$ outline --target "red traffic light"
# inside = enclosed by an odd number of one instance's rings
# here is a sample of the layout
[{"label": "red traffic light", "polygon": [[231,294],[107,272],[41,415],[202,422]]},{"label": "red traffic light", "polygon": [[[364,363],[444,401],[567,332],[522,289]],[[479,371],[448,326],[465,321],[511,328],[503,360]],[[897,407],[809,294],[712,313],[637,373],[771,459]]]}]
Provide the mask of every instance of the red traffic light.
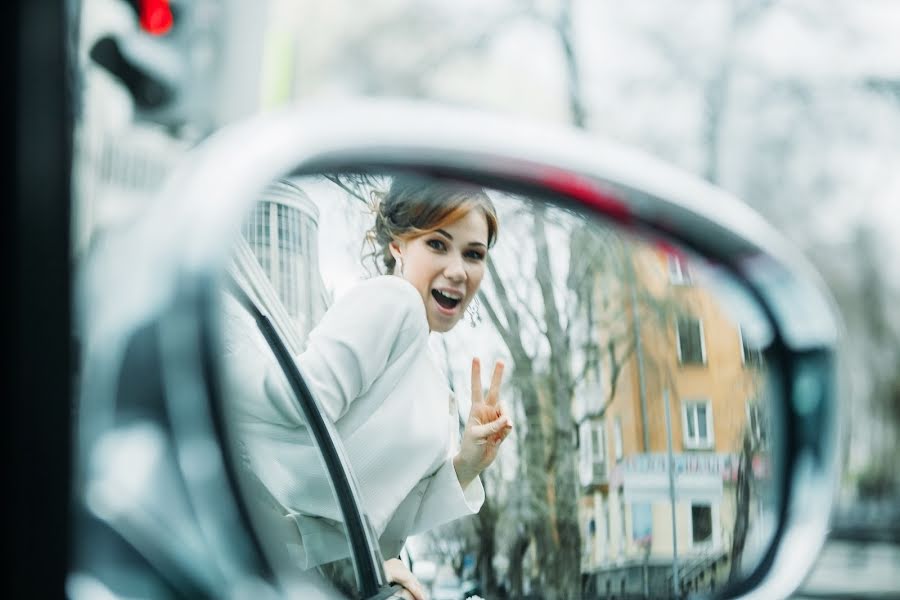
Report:
[{"label": "red traffic light", "polygon": [[152,35],[159,36],[164,35],[169,32],[173,24],[173,14],[168,0],[140,0],[139,19],[141,28],[148,33]]}]

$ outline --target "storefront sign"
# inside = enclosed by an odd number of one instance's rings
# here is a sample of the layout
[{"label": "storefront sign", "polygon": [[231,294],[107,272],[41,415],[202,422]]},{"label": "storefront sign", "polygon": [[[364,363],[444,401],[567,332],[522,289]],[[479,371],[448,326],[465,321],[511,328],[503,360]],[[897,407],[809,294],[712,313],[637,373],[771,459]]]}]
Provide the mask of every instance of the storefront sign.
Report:
[{"label": "storefront sign", "polygon": [[[689,475],[714,475],[727,482],[736,481],[739,464],[739,456],[734,454],[678,454],[673,456],[673,468],[676,476]],[[629,455],[617,466],[615,475],[611,479],[620,480],[625,476],[632,474],[646,475],[661,474],[668,474],[668,454],[658,453]]]}]

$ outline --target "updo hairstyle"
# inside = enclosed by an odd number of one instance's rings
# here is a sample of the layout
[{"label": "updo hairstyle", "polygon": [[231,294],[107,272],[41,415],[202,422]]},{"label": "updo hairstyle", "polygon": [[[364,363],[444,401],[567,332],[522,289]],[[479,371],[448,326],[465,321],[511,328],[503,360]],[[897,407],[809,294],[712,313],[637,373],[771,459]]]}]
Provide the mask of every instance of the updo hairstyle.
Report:
[{"label": "updo hairstyle", "polygon": [[396,263],[388,245],[395,240],[407,241],[449,225],[463,217],[471,210],[478,209],[485,215],[488,231],[488,248],[492,247],[496,240],[498,232],[498,220],[495,207],[486,193],[480,186],[443,179],[436,179],[406,174],[395,176],[387,193],[375,194],[374,202],[375,224],[366,234],[365,243],[371,251],[365,256],[371,258],[378,273],[393,273]]}]

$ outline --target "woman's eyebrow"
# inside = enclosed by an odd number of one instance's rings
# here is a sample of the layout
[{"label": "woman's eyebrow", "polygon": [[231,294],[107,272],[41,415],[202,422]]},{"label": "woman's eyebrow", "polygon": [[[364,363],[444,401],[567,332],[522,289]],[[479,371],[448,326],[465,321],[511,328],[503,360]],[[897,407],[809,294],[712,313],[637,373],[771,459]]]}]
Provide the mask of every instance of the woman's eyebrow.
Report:
[{"label": "woman's eyebrow", "polygon": [[[446,237],[451,241],[454,239],[453,236],[446,231],[442,229],[436,229],[435,232],[441,234]],[[482,246],[487,247],[487,243],[477,242],[470,242],[467,246]]]}]

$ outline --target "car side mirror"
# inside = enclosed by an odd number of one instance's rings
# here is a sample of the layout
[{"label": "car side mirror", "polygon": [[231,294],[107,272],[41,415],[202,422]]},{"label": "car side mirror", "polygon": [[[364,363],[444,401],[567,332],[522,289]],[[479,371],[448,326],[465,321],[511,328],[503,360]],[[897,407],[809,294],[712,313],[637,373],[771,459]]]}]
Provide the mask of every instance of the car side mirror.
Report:
[{"label": "car side mirror", "polygon": [[[167,181],[158,201],[121,239],[111,239],[88,264],[82,286],[86,356],[80,408],[80,503],[86,512],[178,563],[179,558],[134,511],[179,514],[175,521],[191,521],[191,548],[206,547],[214,569],[196,556],[197,586],[215,591],[237,582],[268,582],[272,594],[308,585],[306,575],[325,576],[322,589],[341,590],[337,559],[345,559],[351,593],[369,598],[388,592],[381,561],[398,550],[388,540],[398,522],[398,501],[390,510],[374,498],[364,458],[383,442],[352,437],[369,417],[335,401],[302,359],[325,315],[366,276],[401,277],[420,295],[429,332],[449,332],[429,350],[458,403],[451,405],[450,447],[469,411],[466,371],[473,355],[503,359],[508,366],[502,395],[515,424],[514,437],[483,479],[490,508],[473,516],[494,539],[482,546],[477,535],[441,528],[437,536],[494,550],[491,586],[522,591],[529,583],[522,569],[529,545],[537,559],[529,566],[559,593],[642,593],[647,597],[785,597],[800,584],[825,538],[836,487],[839,438],[837,350],[841,326],[830,297],[807,262],[751,209],[723,191],[646,156],[578,132],[419,103],[368,101],[339,107],[311,106],[261,117],[224,129],[200,145]],[[430,209],[451,215],[438,227],[415,230],[423,258],[400,267],[378,230],[367,236],[383,204],[400,183],[430,194]],[[150,446],[171,457],[166,476],[184,482],[161,494],[149,459],[125,469],[115,459],[125,449],[147,459]],[[125,360],[139,332],[151,331],[154,363]],[[143,498],[141,506],[120,506],[102,494],[120,486]],[[151,400],[136,394],[150,372],[160,388]],[[487,205],[498,218],[499,234],[480,218]],[[451,563],[422,537],[423,553]],[[148,404],[164,415],[145,428]],[[370,322],[372,331],[389,331],[387,319]],[[253,339],[251,358],[234,350]],[[287,432],[276,449],[270,442],[275,430]],[[463,195],[458,213],[444,209]]]}]

